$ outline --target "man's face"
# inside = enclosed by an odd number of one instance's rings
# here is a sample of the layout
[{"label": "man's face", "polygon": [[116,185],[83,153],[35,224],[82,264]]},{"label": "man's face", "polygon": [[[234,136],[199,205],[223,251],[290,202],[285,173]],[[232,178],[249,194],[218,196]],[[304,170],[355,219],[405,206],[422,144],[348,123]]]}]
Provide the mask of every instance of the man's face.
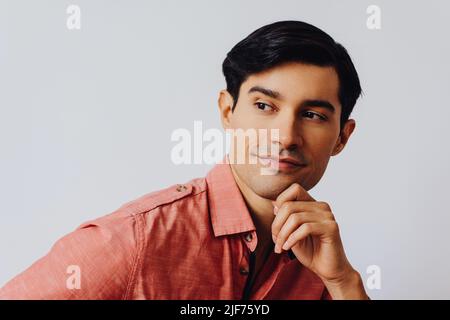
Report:
[{"label": "man's face", "polygon": [[[269,156],[279,157],[280,162],[270,161],[272,165],[277,164],[279,171],[269,175],[261,173],[261,168],[268,168],[267,162],[262,163],[266,157],[259,139],[252,142],[246,139],[243,148],[237,150],[238,144],[232,144],[230,159],[237,159],[236,153],[242,152],[247,160],[243,163],[232,162],[233,171],[246,186],[263,198],[274,199],[293,183],[298,183],[308,190],[315,186],[323,175],[331,156],[341,152],[355,125],[354,120],[349,120],[340,132],[341,105],[338,98],[339,82],[338,76],[333,67],[323,67],[299,63],[288,63],[250,76],[241,86],[237,104],[233,112],[231,112],[233,100],[227,91],[222,91],[219,100],[223,125],[227,129],[257,129],[267,129],[267,140]],[[301,165],[291,165],[281,160],[287,156],[298,161]],[[270,154],[272,144],[279,146],[278,154]],[[271,129],[279,129],[279,137],[271,135]],[[251,163],[250,157],[256,157],[259,161]]]}]

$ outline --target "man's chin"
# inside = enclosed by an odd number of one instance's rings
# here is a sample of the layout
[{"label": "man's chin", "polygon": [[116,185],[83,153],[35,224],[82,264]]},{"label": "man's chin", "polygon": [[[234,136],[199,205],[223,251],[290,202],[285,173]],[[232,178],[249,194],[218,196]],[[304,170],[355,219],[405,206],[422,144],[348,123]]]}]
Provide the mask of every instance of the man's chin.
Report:
[{"label": "man's chin", "polygon": [[294,183],[298,183],[302,185],[301,181],[292,177],[281,175],[274,175],[272,176],[262,176],[252,179],[253,180],[250,187],[253,191],[261,197],[268,199],[275,200],[278,196],[281,193]]}]

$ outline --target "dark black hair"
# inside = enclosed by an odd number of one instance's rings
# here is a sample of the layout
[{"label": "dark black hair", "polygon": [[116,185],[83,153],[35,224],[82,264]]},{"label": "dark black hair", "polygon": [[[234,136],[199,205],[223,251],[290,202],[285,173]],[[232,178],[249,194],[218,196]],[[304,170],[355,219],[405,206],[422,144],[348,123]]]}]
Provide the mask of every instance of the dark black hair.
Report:
[{"label": "dark black hair", "polygon": [[226,80],[227,90],[234,99],[233,112],[237,102],[241,85],[250,75],[264,71],[287,62],[299,62],[321,66],[331,66],[335,68],[339,78],[339,98],[342,108],[340,123],[342,128],[343,124],[347,121],[362,90],[357,72],[347,51],[341,44],[335,42],[333,38],[320,29],[310,24],[299,21],[280,21],[259,28],[235,45],[227,55],[222,65],[222,70]]}]

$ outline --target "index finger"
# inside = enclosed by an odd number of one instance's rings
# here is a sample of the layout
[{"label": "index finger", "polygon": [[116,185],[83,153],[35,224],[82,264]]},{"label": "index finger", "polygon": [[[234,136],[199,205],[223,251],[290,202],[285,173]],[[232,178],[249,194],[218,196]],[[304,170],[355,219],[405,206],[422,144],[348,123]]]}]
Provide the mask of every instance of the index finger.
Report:
[{"label": "index finger", "polygon": [[280,208],[283,203],[287,201],[316,201],[301,185],[297,183],[293,183],[293,184],[281,193],[279,195],[275,201],[274,205],[278,208]]}]

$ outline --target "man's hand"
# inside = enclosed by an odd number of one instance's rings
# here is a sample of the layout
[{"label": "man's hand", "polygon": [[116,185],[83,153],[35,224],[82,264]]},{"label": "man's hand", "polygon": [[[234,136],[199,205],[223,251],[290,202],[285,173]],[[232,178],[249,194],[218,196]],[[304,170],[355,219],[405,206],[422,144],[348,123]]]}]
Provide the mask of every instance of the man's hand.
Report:
[{"label": "man's hand", "polygon": [[275,243],[275,252],[280,253],[291,249],[300,263],[318,275],[324,283],[333,299],[367,299],[360,275],[350,264],[346,257],[340,236],[339,229],[329,205],[324,202],[317,202],[309,195],[305,189],[295,182],[279,195],[273,203],[275,218],[272,225],[272,236]]}]

